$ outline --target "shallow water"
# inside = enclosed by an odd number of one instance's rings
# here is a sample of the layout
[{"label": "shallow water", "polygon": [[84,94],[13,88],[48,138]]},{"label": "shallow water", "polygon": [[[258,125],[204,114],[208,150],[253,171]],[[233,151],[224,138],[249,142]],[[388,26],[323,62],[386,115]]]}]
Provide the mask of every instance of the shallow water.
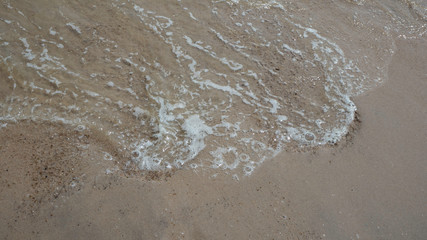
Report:
[{"label": "shallow water", "polygon": [[311,1],[207,1],[48,1],[3,1],[0,7],[0,119],[2,125],[23,119],[42,121],[63,122],[73,126],[79,131],[94,129],[111,139],[118,149],[130,157],[129,166],[136,164],[141,170],[159,170],[185,167],[197,169],[213,168],[239,175],[250,175],[255,168],[281,151],[334,144],[347,134],[349,126],[354,119],[356,108],[350,97],[361,94],[386,81],[387,67],[394,51],[393,37],[412,38],[425,38],[427,26],[426,2],[420,1],[329,1],[325,3],[315,3]]}]

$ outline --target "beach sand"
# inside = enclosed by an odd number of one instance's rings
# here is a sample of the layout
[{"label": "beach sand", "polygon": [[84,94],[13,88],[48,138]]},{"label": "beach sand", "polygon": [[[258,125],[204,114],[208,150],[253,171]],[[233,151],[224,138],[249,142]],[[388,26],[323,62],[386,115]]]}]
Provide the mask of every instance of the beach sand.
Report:
[{"label": "beach sand", "polygon": [[95,133],[83,135],[65,126],[43,123],[22,122],[8,125],[0,130],[0,239],[427,239],[427,80],[427,43],[426,39],[408,40],[396,38],[397,50],[389,67],[389,78],[382,86],[354,99],[357,106],[360,120],[346,139],[335,147],[325,147],[305,152],[284,152],[263,164],[249,177],[242,177],[238,180],[226,175],[205,171],[180,170],[168,175],[149,174],[141,177],[127,175],[116,169],[117,164],[103,158],[108,147],[108,141],[102,141]]}]

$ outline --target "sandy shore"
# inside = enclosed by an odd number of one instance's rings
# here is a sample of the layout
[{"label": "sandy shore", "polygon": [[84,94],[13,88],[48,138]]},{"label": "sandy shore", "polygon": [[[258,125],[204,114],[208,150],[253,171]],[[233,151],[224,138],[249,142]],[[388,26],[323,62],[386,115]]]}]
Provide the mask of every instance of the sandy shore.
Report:
[{"label": "sandy shore", "polygon": [[[209,172],[197,172],[182,170],[155,181],[149,181],[144,178],[129,178],[114,170],[115,162],[103,159],[109,145],[98,141],[96,135],[83,135],[64,126],[26,122],[0,128],[0,239],[427,239],[427,166],[426,162],[427,124],[427,83],[426,79],[427,41],[397,39],[397,50],[389,68],[389,79],[383,86],[355,99],[359,112],[361,122],[345,143],[333,148],[324,148],[304,153],[283,153],[264,164],[250,176],[236,181],[230,176],[215,175]],[[106,169],[110,169],[114,173],[106,174]]]}]

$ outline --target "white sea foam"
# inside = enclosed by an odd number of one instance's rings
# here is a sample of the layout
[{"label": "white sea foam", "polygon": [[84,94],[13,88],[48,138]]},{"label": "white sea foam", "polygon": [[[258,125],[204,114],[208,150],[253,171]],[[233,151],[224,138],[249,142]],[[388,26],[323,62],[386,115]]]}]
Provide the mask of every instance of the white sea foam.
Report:
[{"label": "white sea foam", "polygon": [[77,33],[80,34],[82,33],[80,28],[73,23],[71,22],[70,22],[66,24],[68,26]]},{"label": "white sea foam", "polygon": [[186,131],[187,137],[189,140],[189,146],[188,146],[190,151],[189,158],[192,159],[197,156],[197,154],[205,148],[205,144],[204,140],[206,136],[213,133],[212,128],[206,125],[204,121],[199,118],[201,117],[197,115],[193,115],[186,119],[181,127]]}]

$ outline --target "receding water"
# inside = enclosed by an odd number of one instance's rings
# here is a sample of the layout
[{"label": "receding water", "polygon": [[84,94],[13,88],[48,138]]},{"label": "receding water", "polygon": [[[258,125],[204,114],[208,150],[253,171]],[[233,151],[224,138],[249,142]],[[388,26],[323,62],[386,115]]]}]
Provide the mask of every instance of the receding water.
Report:
[{"label": "receding water", "polygon": [[161,170],[174,168],[215,169],[241,175],[250,175],[255,168],[281,151],[336,143],[347,133],[355,115],[356,107],[350,98],[360,94],[386,81],[387,67],[394,50],[393,37],[412,38],[425,38],[427,26],[426,2],[422,1],[366,1],[362,0],[306,1],[173,0],[155,1],[130,0],[60,1],[35,0],[31,1],[2,1],[0,8],[0,126],[22,119],[61,122],[72,125],[79,131],[95,129],[109,138],[119,150],[130,156],[129,165],[135,164],[142,170]]}]

